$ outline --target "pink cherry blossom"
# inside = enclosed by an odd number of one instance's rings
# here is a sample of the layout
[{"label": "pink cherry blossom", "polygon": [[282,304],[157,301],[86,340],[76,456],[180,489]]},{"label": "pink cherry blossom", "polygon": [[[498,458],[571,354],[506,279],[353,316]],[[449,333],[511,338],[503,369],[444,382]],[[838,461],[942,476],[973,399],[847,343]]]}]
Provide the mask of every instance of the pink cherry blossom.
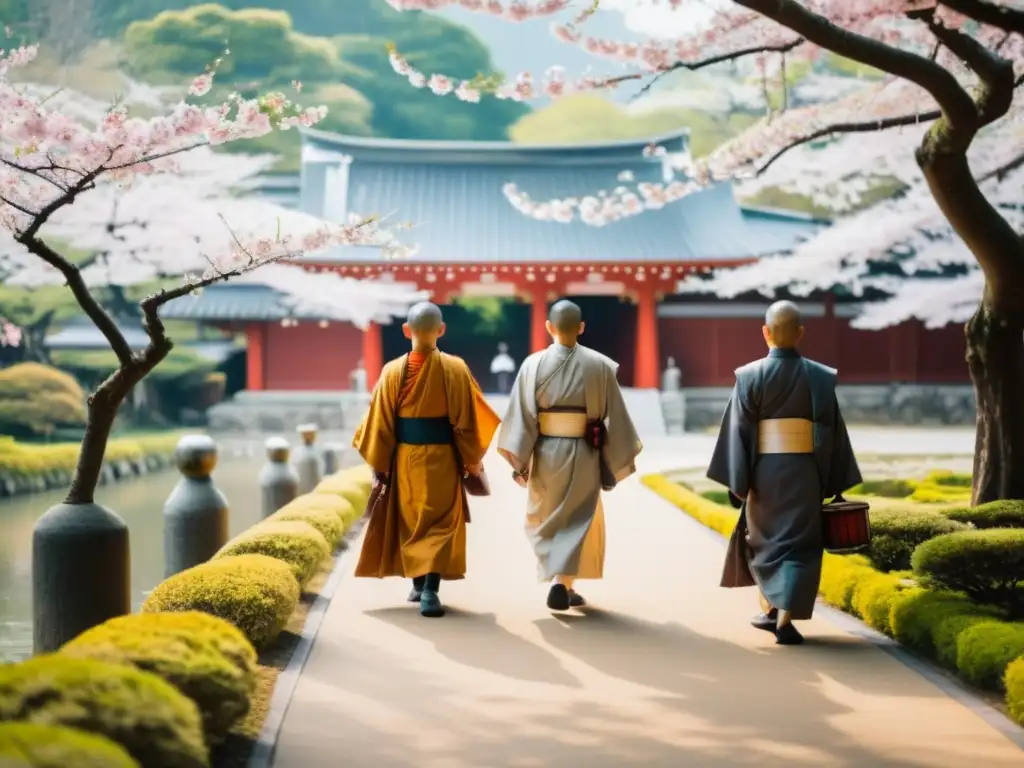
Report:
[{"label": "pink cherry blossom", "polygon": [[213,73],[205,73],[194,78],[189,89],[189,94],[196,96],[204,96],[211,90],[213,83]]}]

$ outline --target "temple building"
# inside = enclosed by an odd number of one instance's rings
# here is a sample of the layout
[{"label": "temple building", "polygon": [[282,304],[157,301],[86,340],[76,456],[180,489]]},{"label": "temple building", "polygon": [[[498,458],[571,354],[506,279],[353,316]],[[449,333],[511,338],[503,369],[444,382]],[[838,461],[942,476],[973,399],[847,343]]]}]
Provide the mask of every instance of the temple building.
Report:
[{"label": "temple building", "polygon": [[[740,206],[729,183],[717,184],[662,207],[598,226],[538,220],[515,210],[502,190],[510,181],[535,201],[580,197],[644,182],[665,183],[673,173],[662,158],[644,158],[643,147],[654,142],[673,154],[687,151],[687,131],[651,139],[583,145],[535,146],[496,142],[440,142],[358,138],[307,129],[303,134],[302,169],[298,181],[278,178],[261,190],[266,197],[332,221],[344,221],[352,214],[386,216],[415,225],[404,235],[418,246],[414,256],[388,260],[374,249],[351,247],[304,257],[303,268],[387,282],[415,284],[444,306],[449,330],[442,347],[465,358],[481,382],[489,381],[489,362],[500,339],[517,361],[549,343],[543,325],[550,302],[569,296],[582,305],[587,326],[583,341],[619,361],[622,385],[643,390],[657,389],[668,358],[673,358],[695,406],[707,400],[709,413],[720,412],[724,388],[732,385],[734,367],[764,353],[759,328],[768,301],[761,296],[725,300],[710,296],[676,295],[679,282],[694,273],[750,263],[762,256],[787,250],[829,223],[795,213]],[[350,324],[292,315],[272,288],[228,283],[170,303],[165,316],[194,320],[246,335],[248,342],[246,391],[333,393],[349,388],[351,373],[362,363],[372,387],[385,360],[404,351],[399,324],[374,324],[364,333]],[[913,322],[883,331],[861,331],[849,327],[857,304],[827,293],[800,301],[807,321],[806,354],[840,369],[842,383],[872,390],[893,408],[892,384],[925,388],[913,403],[934,396],[933,387],[955,390],[959,402],[969,390],[961,327],[928,330]],[[509,301],[504,311],[506,326],[516,330],[502,339],[472,329],[466,298],[494,297]]]}]

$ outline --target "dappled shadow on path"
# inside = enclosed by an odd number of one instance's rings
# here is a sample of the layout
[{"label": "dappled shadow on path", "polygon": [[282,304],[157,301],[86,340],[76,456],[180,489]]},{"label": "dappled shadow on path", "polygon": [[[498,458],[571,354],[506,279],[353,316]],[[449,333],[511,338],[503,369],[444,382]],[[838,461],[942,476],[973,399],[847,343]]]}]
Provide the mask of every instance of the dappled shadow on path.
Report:
[{"label": "dappled shadow on path", "polygon": [[[942,739],[892,737],[892,731],[875,740],[880,708],[889,711],[896,729],[915,701],[883,673],[873,672],[879,651],[843,636],[800,648],[748,647],[703,635],[677,623],[657,624],[629,616],[592,610],[587,614],[540,618],[533,623],[544,639],[539,644],[502,628],[493,615],[453,611],[442,620],[425,620],[412,606],[368,611],[363,615],[385,622],[409,635],[407,647],[393,634],[377,645],[367,631],[344,639],[321,635],[318,651],[331,659],[332,678],[315,680],[316,722],[290,723],[286,760],[274,768],[317,768],[337,765],[472,768],[665,766],[858,766],[912,768],[961,765],[955,756],[941,753]],[[852,668],[867,670],[860,678]]]},{"label": "dappled shadow on path", "polygon": [[414,605],[365,611],[365,615],[388,623],[433,644],[438,653],[457,663],[510,678],[547,684],[580,687],[579,681],[566,672],[558,660],[543,648],[501,627],[495,614],[467,612],[447,606],[445,618],[438,620],[422,618]]},{"label": "dappled shadow on path", "polygon": [[584,615],[568,614],[536,621],[547,644],[610,676],[660,691],[665,705],[680,713],[698,714],[716,727],[728,730],[731,738],[705,748],[710,765],[780,764],[787,758],[798,764],[911,767],[949,765],[924,742],[919,754],[902,759],[874,746],[850,727],[835,726],[865,713],[862,707],[891,708],[896,718],[906,692],[900,689],[900,680],[878,673],[879,650],[848,635],[817,639],[799,648],[768,645],[749,649],[727,641],[705,637],[677,623],[655,624],[638,618],[589,608]]}]

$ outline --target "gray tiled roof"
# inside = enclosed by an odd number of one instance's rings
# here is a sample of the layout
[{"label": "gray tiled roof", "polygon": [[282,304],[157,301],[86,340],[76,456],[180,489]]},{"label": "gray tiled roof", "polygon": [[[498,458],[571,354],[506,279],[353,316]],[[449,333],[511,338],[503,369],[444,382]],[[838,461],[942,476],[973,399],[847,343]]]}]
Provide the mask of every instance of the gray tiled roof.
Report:
[{"label": "gray tiled roof", "polygon": [[[303,142],[318,149],[336,151],[351,157],[347,187],[348,211],[363,214],[393,214],[396,220],[414,223],[416,228],[402,237],[420,246],[414,260],[424,262],[605,262],[739,260],[776,251],[774,246],[766,248],[765,226],[749,226],[728,184],[719,184],[663,208],[595,228],[578,221],[567,224],[534,220],[515,211],[503,195],[502,185],[512,181],[535,201],[582,196],[624,185],[617,177],[622,170],[631,171],[635,182],[662,182],[662,162],[643,159],[641,150],[650,140],[567,146],[532,146],[498,142],[415,142],[347,137],[311,131],[304,133]],[[366,252],[343,248],[330,255],[329,261],[366,261]],[[674,151],[685,143],[685,131],[652,140]],[[789,238],[800,223],[788,223]],[[309,210],[313,215],[324,215],[322,210]]]},{"label": "gray tiled roof", "polygon": [[307,320],[320,318],[290,310],[283,302],[283,294],[268,286],[249,284],[235,284],[227,283],[210,286],[197,294],[185,296],[168,302],[160,311],[160,316],[166,319],[217,321],[237,321],[241,320],[272,321],[291,318]]}]

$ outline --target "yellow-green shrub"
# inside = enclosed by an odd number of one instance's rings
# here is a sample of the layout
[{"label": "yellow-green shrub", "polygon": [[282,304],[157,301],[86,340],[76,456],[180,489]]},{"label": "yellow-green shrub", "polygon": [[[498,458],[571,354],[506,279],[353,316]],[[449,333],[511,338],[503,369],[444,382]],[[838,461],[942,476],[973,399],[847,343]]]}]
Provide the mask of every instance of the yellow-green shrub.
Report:
[{"label": "yellow-green shrub", "polygon": [[847,496],[877,496],[889,498],[907,498],[916,490],[918,483],[912,480],[887,478],[886,479],[866,480],[850,489]]},{"label": "yellow-green shrub", "polygon": [[4,768],[142,768],[124,748],[106,738],[67,727],[29,723],[9,722],[0,724],[0,765]]},{"label": "yellow-green shrub", "polygon": [[[74,471],[80,450],[80,443],[22,444],[8,437],[0,437],[0,474],[16,477],[33,477],[57,470]],[[104,460],[109,463],[123,461],[141,463],[153,456],[164,458],[171,456],[182,433],[172,433],[132,438],[115,438],[109,441]]]},{"label": "yellow-green shrub", "polygon": [[[349,501],[344,496],[325,493],[318,493],[314,492],[300,496],[278,511],[293,510],[314,510],[330,511],[341,521],[347,530],[358,516]],[[361,507],[365,505],[365,499],[363,504],[360,508],[359,515],[363,511]]]},{"label": "yellow-green shrub", "polygon": [[202,626],[191,617],[195,614],[170,614],[140,614],[116,618],[83,633],[62,648],[60,653],[77,658],[89,658],[116,663],[127,663],[160,676],[195,702],[203,718],[204,730],[209,741],[218,741],[239,720],[247,714],[255,682],[255,653],[250,644],[248,668],[239,667],[237,652],[233,658],[224,653],[212,637],[222,637],[232,649],[247,642],[236,627],[214,617],[206,617],[220,625],[215,629],[210,625]]},{"label": "yellow-green shrub", "polygon": [[1004,684],[1006,691],[1006,700],[1011,717],[1019,724],[1024,725],[1024,656],[1012,662],[1007,668],[1004,678]]},{"label": "yellow-green shrub", "polygon": [[369,493],[369,487],[364,493],[363,486],[350,479],[339,478],[337,474],[326,478],[318,484],[311,495],[319,495],[340,498],[349,504],[351,511],[346,513],[353,522],[363,513]]},{"label": "yellow-green shrub", "polygon": [[297,521],[306,523],[318,531],[324,538],[332,549],[338,545],[344,534],[346,527],[343,511],[349,507],[347,502],[339,497],[319,496],[325,503],[321,504],[308,502],[306,496],[299,497],[269,517],[268,521],[281,522]]},{"label": "yellow-green shrub", "polygon": [[266,520],[254,526],[225,544],[214,556],[213,560],[245,554],[259,554],[277,559],[289,565],[300,586],[306,585],[326,558],[330,556],[332,548],[321,534],[307,522]]},{"label": "yellow-green shrub", "polygon": [[647,475],[642,478],[642,482],[657,493],[685,511],[700,522],[725,536],[729,536],[735,527],[739,514],[737,510],[714,503],[696,493],[673,482],[660,475]]},{"label": "yellow-green shrub", "polygon": [[85,393],[74,377],[54,367],[34,362],[15,364],[0,371],[0,432],[21,436],[43,436],[52,434],[58,427],[84,427],[86,419]]},{"label": "yellow-green shrub", "polygon": [[904,589],[903,583],[909,574],[905,572],[880,573],[873,571],[866,573],[862,571],[859,575],[860,579],[855,586],[851,602],[852,612],[859,617],[869,626],[882,633],[891,634],[890,616],[893,602]]},{"label": "yellow-green shrub", "polygon": [[899,508],[885,508],[874,511],[870,514],[871,534],[870,559],[877,568],[884,571],[905,570],[911,568],[911,558],[915,548],[924,542],[944,534],[967,529],[964,524],[953,520],[935,511],[915,505]]},{"label": "yellow-green shrub", "polygon": [[1024,500],[999,500],[972,507],[955,508],[944,510],[943,514],[952,520],[972,525],[978,529],[995,528],[1024,528]]},{"label": "yellow-green shrub", "polygon": [[203,739],[200,715],[194,703],[158,676],[131,666],[53,654],[36,657],[21,663],[0,666],[0,721],[16,720],[47,725],[63,725],[101,735],[123,746],[145,768],[208,768],[207,752]]},{"label": "yellow-green shrub", "polygon": [[297,606],[300,595],[300,588],[290,565],[258,553],[216,559],[179,573],[160,583],[148,596],[142,607],[144,613],[163,612],[201,611],[222,618],[240,629],[257,649],[264,648],[280,634]]},{"label": "yellow-green shrub", "polygon": [[978,622],[962,631],[957,638],[957,648],[956,669],[966,681],[980,687],[997,690],[1003,687],[1005,679],[1005,671],[1014,660],[1024,655],[1024,623],[1010,623],[1002,621],[991,620],[984,622]]}]

